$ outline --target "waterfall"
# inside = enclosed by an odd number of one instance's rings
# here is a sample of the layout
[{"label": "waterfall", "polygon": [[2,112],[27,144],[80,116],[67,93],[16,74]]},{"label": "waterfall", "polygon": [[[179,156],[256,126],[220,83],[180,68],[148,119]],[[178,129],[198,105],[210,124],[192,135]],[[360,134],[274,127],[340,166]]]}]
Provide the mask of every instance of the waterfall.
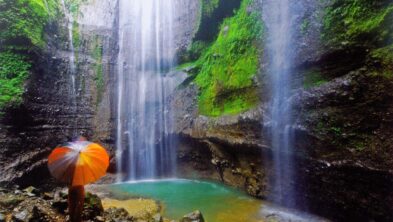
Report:
[{"label": "waterfall", "polygon": [[268,38],[267,43],[268,56],[270,60],[269,73],[271,84],[271,101],[269,106],[270,120],[266,123],[271,139],[271,146],[273,150],[273,173],[271,181],[272,191],[272,198],[274,202],[293,207],[296,201],[294,185],[293,154],[293,139],[291,113],[291,103],[290,99],[291,93],[291,70],[293,58],[293,52],[294,44],[292,43],[294,26],[290,0],[266,0],[264,3],[264,18],[267,29]]},{"label": "waterfall", "polygon": [[[68,49],[70,52],[68,53],[69,61],[69,65],[70,85],[69,94],[71,98],[71,99],[70,103],[72,108],[72,112],[76,115],[78,110],[77,105],[77,99],[76,78],[76,70],[75,51],[73,38],[73,29],[74,19],[72,14],[67,8],[65,2],[65,0],[61,0],[61,4],[65,15],[67,20],[68,42]],[[77,118],[74,118],[72,137],[75,138],[78,136],[77,128],[78,122],[77,123]]]},{"label": "waterfall", "polygon": [[119,0],[119,28],[118,33],[119,45],[117,82],[118,86],[117,95],[117,157],[118,171],[124,173],[118,180],[151,179],[175,175],[175,147],[174,142],[168,134],[171,123],[171,117],[167,110],[165,101],[169,93],[174,90],[175,84],[171,78],[170,71],[174,64],[175,53],[173,25],[174,15],[174,4],[172,0],[147,0],[142,1]]}]

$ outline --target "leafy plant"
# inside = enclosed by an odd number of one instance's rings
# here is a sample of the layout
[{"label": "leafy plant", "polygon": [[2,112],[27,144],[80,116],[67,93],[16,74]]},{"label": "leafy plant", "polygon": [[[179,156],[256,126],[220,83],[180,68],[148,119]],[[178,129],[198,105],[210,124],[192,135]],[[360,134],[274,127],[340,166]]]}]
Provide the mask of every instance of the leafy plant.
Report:
[{"label": "leafy plant", "polygon": [[0,108],[7,106],[18,105],[22,100],[22,95],[24,91],[23,85],[25,81],[28,76],[31,65],[29,61],[27,56],[21,55],[8,51],[6,52],[1,52],[0,55]]}]

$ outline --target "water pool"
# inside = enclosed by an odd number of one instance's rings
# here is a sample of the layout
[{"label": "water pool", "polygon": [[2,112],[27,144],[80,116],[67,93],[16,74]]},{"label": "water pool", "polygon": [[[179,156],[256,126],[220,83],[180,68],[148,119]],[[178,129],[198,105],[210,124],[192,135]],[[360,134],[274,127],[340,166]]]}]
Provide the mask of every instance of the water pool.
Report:
[{"label": "water pool", "polygon": [[200,210],[203,214],[206,221],[211,222],[221,222],[225,221],[230,222],[258,221],[259,213],[262,205],[261,201],[254,199],[239,191],[221,184],[204,181],[188,180],[183,180],[178,179],[174,180],[144,181],[133,183],[126,183],[110,185],[109,189],[116,195],[123,195],[125,194],[137,197],[142,197],[155,199],[160,201],[164,207],[164,216],[173,219],[179,219],[184,215],[195,210]]},{"label": "water pool", "polygon": [[255,222],[268,221],[291,222],[325,222],[329,220],[305,213],[280,207],[270,203],[255,199],[240,191],[222,184],[213,182],[196,180],[174,179],[169,180],[161,180],[143,181],[105,185],[105,190],[110,191],[111,195],[116,199],[124,199],[140,197],[157,200],[164,206],[163,212],[164,216],[171,219],[179,219],[184,215],[196,210],[200,210],[207,222]]}]

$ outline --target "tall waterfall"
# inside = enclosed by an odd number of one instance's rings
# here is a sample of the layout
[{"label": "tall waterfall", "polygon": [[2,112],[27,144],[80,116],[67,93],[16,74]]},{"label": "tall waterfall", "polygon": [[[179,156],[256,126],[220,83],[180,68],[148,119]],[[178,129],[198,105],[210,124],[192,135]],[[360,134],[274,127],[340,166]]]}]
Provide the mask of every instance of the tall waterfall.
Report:
[{"label": "tall waterfall", "polygon": [[[73,38],[74,40],[73,31],[74,19],[72,14],[68,9],[66,5],[65,0],[61,0],[61,4],[65,15],[67,24],[68,40],[68,49],[69,65],[70,87],[69,91],[70,99],[70,104],[72,108],[72,113],[76,114],[78,110],[77,98],[76,79],[76,69],[75,52],[74,43]],[[73,127],[72,137],[76,138],[78,135],[77,129],[78,121],[77,123],[77,118],[74,118]],[[46,5],[47,7],[47,2]]]},{"label": "tall waterfall", "polygon": [[270,60],[269,75],[271,83],[271,88],[270,117],[270,121],[267,123],[271,139],[271,146],[273,150],[273,166],[274,172],[271,181],[273,201],[289,206],[294,206],[295,202],[293,159],[292,151],[293,149],[293,136],[291,122],[291,104],[290,100],[291,90],[291,69],[293,57],[293,51],[292,49],[294,45],[292,41],[293,33],[293,17],[291,10],[291,0],[266,0],[264,3],[264,18],[268,33],[267,47]]},{"label": "tall waterfall", "polygon": [[168,135],[171,122],[171,117],[166,110],[165,101],[169,93],[176,87],[169,73],[174,63],[175,53],[173,25],[174,15],[173,0],[119,0],[119,39],[118,72],[117,81],[118,85],[117,126],[117,162],[119,171],[126,173],[119,179],[124,180],[149,179],[175,175],[175,149],[174,141]]}]

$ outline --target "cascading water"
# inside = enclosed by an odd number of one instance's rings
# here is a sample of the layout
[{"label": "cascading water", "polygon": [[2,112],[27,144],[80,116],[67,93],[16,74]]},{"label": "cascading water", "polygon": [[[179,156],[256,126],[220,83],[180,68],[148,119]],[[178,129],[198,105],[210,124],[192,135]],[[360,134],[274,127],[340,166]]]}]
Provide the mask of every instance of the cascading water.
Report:
[{"label": "cascading water", "polygon": [[[73,16],[69,11],[65,3],[65,0],[61,0],[62,8],[67,20],[68,39],[69,61],[70,88],[69,92],[71,99],[70,104],[71,102],[72,112],[76,114],[78,109],[77,108],[77,101],[76,80],[76,72],[75,55],[75,51],[73,37],[73,28],[74,20]],[[72,135],[75,139],[78,135],[77,128],[77,118],[74,118],[75,120],[73,124],[73,130]]]},{"label": "cascading water", "polygon": [[117,161],[119,171],[125,173],[119,180],[149,179],[175,175],[175,154],[173,140],[168,136],[171,120],[170,114],[166,110],[165,101],[168,95],[176,86],[169,74],[170,70],[174,63],[175,53],[173,27],[174,5],[172,0],[149,0],[139,1],[119,0],[119,39],[118,72],[117,141]]},{"label": "cascading water", "polygon": [[266,124],[269,130],[271,139],[271,146],[273,150],[273,166],[274,172],[271,180],[272,192],[271,196],[274,202],[293,207],[296,201],[294,185],[293,154],[293,137],[291,121],[291,104],[290,100],[291,92],[291,69],[293,57],[292,42],[293,30],[293,16],[291,13],[291,4],[290,0],[266,0],[264,3],[264,18],[268,33],[267,47],[270,60],[269,75],[271,82],[271,94],[272,98],[270,104],[270,121]]}]

